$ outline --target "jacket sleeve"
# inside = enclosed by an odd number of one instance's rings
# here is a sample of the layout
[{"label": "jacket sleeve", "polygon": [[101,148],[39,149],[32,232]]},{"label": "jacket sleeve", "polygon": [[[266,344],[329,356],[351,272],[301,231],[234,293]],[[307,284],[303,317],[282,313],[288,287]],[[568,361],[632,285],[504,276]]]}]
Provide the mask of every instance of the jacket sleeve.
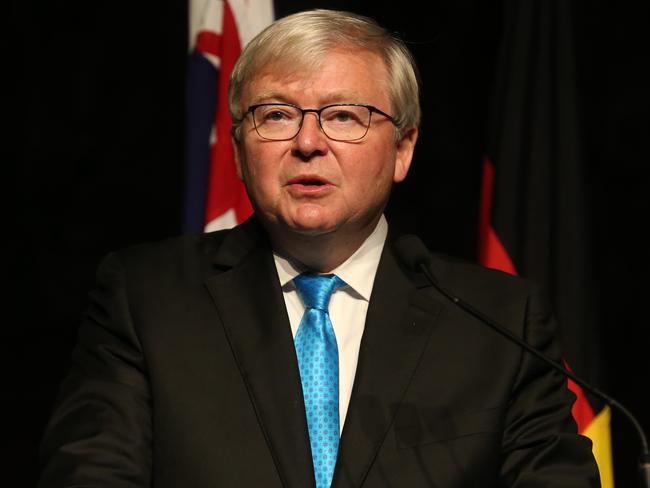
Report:
[{"label": "jacket sleeve", "polygon": [[90,297],[90,305],[80,327],[69,373],[62,383],[56,404],[43,438],[40,451],[41,475],[39,487],[48,488],[92,486],[118,488],[150,486],[151,450],[151,403],[144,356],[130,312],[125,271],[116,255],[109,255],[99,267],[97,285]]},{"label": "jacket sleeve", "polygon": [[[591,451],[591,440],[577,433],[576,425],[571,415],[571,409],[576,397],[567,387],[567,378],[530,353],[522,351],[520,368],[513,389],[506,417],[502,451],[503,459],[501,474],[503,486],[514,487],[546,486],[574,488],[600,487],[598,469]],[[562,361],[557,335],[557,327],[546,302],[538,288],[533,288],[527,303],[524,329],[527,342],[558,363]]]}]

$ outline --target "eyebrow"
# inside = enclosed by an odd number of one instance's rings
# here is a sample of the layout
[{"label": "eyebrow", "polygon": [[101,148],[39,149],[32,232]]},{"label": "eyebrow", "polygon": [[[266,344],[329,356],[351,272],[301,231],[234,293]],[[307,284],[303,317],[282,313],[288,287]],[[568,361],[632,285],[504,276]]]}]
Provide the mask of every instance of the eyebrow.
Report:
[{"label": "eyebrow", "polygon": [[288,98],[284,97],[281,93],[274,91],[266,91],[268,92],[263,92],[259,94],[251,100],[251,105],[263,103],[270,103],[274,102],[285,103],[289,103]]},{"label": "eyebrow", "polygon": [[[365,103],[365,101],[358,92],[354,91],[350,92],[342,92],[332,93],[323,98],[319,106],[325,106],[329,104],[342,103]],[[254,105],[264,103],[287,103],[297,105],[291,98],[280,92],[276,91],[265,91],[267,92],[262,92],[252,99],[251,105]]]}]

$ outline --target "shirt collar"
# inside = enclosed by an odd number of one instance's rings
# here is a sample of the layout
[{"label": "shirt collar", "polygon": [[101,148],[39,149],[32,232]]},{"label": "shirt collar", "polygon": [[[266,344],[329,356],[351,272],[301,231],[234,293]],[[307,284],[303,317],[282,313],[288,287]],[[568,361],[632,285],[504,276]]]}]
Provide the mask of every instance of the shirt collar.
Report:
[{"label": "shirt collar", "polygon": [[[388,224],[383,214],[373,231],[357,250],[344,262],[331,272],[338,276],[352,289],[365,300],[369,301],[377,269],[388,231]],[[293,289],[293,279],[304,270],[298,267],[292,262],[274,252],[274,258],[281,286],[286,290]]]}]

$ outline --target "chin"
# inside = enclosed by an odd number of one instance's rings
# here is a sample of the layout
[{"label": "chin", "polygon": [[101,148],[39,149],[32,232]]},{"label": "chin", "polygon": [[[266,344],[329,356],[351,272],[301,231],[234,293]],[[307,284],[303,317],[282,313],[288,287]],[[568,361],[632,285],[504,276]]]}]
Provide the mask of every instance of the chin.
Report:
[{"label": "chin", "polygon": [[330,220],[320,218],[316,219],[294,218],[285,221],[284,224],[286,231],[305,236],[320,236],[331,233],[337,230],[340,226]]},{"label": "chin", "polygon": [[310,205],[297,209],[298,211],[290,213],[285,221],[286,226],[293,231],[302,235],[316,236],[326,234],[335,230],[338,226],[332,217],[319,206],[312,206]]},{"label": "chin", "polygon": [[313,225],[308,225],[294,224],[289,226],[292,231],[298,234],[306,236],[318,236],[330,233],[334,231],[334,229],[327,226]]}]

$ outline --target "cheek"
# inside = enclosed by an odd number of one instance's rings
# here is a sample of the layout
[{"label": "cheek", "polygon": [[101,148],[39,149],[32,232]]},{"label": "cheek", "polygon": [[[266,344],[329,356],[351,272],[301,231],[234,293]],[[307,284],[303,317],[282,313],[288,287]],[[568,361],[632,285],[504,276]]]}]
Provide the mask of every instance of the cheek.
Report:
[{"label": "cheek", "polygon": [[244,175],[244,181],[251,197],[256,199],[260,203],[266,200],[275,199],[279,189],[279,164],[276,162],[278,157],[271,154],[267,151],[261,150],[257,147],[253,147],[248,149],[245,154],[245,159],[242,167]]},{"label": "cheek", "polygon": [[392,185],[395,163],[395,154],[394,147],[387,146],[368,154],[357,167],[355,176],[360,185],[364,185],[369,188],[384,189]]},{"label": "cheek", "polygon": [[377,159],[375,156],[375,161],[370,166],[369,162],[373,159],[365,159],[351,171],[347,175],[346,179],[350,185],[349,189],[346,193],[346,199],[349,205],[353,207],[363,207],[370,206],[374,208],[377,204],[384,202],[390,192],[392,184],[392,162],[386,159]]},{"label": "cheek", "polygon": [[254,146],[252,147],[247,147],[245,151],[243,152],[244,156],[242,164],[244,179],[248,187],[251,187],[259,184],[261,169],[264,167],[262,157],[259,150]]}]

